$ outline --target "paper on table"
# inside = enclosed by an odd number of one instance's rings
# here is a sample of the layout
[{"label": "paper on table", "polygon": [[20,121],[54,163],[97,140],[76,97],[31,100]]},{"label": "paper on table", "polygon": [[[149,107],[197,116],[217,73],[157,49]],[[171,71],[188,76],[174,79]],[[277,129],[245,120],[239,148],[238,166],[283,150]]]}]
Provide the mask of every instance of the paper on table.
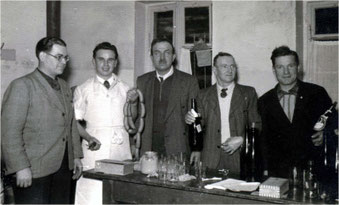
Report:
[{"label": "paper on table", "polygon": [[213,189],[213,188],[225,190],[238,191],[243,191],[250,192],[254,191],[259,187],[260,183],[258,182],[247,182],[230,178],[225,180],[211,184],[210,184],[203,186],[207,189]]}]

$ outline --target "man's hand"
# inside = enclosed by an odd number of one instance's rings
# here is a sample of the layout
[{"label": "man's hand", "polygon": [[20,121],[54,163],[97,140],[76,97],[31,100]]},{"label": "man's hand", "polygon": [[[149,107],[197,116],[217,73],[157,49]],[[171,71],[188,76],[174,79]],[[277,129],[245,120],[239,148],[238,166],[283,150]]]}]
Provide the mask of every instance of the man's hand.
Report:
[{"label": "man's hand", "polygon": [[139,96],[137,92],[136,88],[131,88],[133,89],[128,90],[126,100],[132,104],[138,103],[137,102]]},{"label": "man's hand", "polygon": [[32,173],[30,168],[25,168],[16,172],[16,184],[18,187],[22,187],[24,188],[28,187],[32,185]]},{"label": "man's hand", "polygon": [[197,151],[193,151],[191,154],[190,159],[190,164],[192,164],[194,162],[195,165],[199,164],[200,160],[201,152]]},{"label": "man's hand", "polygon": [[243,143],[243,137],[239,136],[234,136],[236,137],[231,137],[226,140],[226,142],[224,142],[221,146],[222,149],[227,153],[231,155],[238,149],[240,148],[240,147]]},{"label": "man's hand", "polygon": [[323,131],[318,131],[320,132],[317,132],[311,136],[313,144],[315,145],[313,146],[321,146],[323,143]]},{"label": "man's hand", "polygon": [[88,142],[88,149],[92,151],[95,151],[100,149],[101,144],[99,140],[94,137],[91,137]]},{"label": "man's hand", "polygon": [[80,159],[79,158],[75,158],[74,161],[73,175],[72,179],[77,180],[75,179],[79,179],[82,173],[83,169],[82,163]]},{"label": "man's hand", "polygon": [[186,115],[185,116],[185,120],[186,124],[189,124],[190,125],[195,122],[195,118],[193,113],[191,112],[193,111],[188,111]]}]

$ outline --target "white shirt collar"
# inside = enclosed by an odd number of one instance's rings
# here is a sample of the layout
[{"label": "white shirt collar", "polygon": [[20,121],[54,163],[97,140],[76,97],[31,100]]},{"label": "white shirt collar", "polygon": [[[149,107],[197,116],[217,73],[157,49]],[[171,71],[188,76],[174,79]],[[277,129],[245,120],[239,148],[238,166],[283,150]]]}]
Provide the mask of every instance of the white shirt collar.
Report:
[{"label": "white shirt collar", "polygon": [[172,74],[173,76],[174,70],[173,66],[171,66],[170,71],[164,75],[163,76],[159,75],[159,74],[156,70],[156,76],[159,81],[160,81],[160,78],[158,77],[160,77],[164,78],[162,79],[165,80],[171,76]]},{"label": "white shirt collar", "polygon": [[[113,83],[116,82],[116,75],[112,73],[112,76],[108,79],[106,80],[108,81],[110,85],[111,85],[115,84]],[[99,83],[103,84],[105,80],[99,76],[97,75],[96,74],[97,79],[99,82]]]},{"label": "white shirt collar", "polygon": [[[233,92],[235,85],[235,83],[233,82],[225,88],[227,88],[227,93]],[[224,89],[224,87],[221,87],[217,82],[217,89],[219,94],[221,91],[221,89]]]}]

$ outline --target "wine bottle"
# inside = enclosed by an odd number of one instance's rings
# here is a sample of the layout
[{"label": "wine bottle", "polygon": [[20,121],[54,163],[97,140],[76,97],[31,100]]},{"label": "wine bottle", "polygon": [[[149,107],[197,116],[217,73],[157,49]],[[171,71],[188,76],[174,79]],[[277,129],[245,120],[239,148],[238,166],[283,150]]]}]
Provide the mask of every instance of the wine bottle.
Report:
[{"label": "wine bottle", "polygon": [[247,181],[256,181],[260,180],[259,171],[257,166],[258,164],[258,157],[256,152],[258,149],[258,143],[256,142],[258,135],[258,130],[257,130],[255,122],[252,122],[251,127],[247,129],[246,130],[246,134],[244,140],[244,147],[241,154],[241,178]]},{"label": "wine bottle", "polygon": [[324,114],[320,116],[318,121],[317,122],[314,126],[313,129],[316,131],[321,131],[326,127],[326,123],[328,118],[334,111],[337,104],[337,102],[334,102],[328,110],[326,110]]},{"label": "wine bottle", "polygon": [[257,152],[256,154],[257,147],[257,143],[258,131],[256,128],[255,122],[252,122],[252,124],[249,133],[249,141],[250,139],[249,148],[248,158],[249,160],[249,167],[250,181],[256,181],[258,177],[257,174],[258,173],[256,165],[257,157]]},{"label": "wine bottle", "polygon": [[[245,130],[244,141],[243,145],[245,146],[241,149],[240,158],[240,179],[243,180],[247,180],[248,172],[248,162],[249,144],[249,128],[248,123],[245,124]],[[244,116],[245,122],[249,122],[248,121],[248,112],[246,111],[244,111]]]},{"label": "wine bottle", "polygon": [[[203,135],[201,123],[201,118],[202,117],[198,116],[195,118],[195,122],[190,125],[189,126],[189,144],[191,148],[192,151],[201,151],[203,147]],[[191,111],[195,114],[197,115],[197,106],[196,99],[192,98],[191,101]]]}]

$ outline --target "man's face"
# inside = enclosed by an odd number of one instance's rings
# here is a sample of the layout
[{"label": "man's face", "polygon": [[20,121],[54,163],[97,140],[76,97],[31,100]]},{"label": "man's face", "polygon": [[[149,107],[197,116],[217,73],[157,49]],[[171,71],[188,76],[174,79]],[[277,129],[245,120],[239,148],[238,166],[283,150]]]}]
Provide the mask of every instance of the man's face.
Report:
[{"label": "man's face", "polygon": [[117,61],[115,53],[111,50],[103,49],[101,49],[96,52],[96,55],[93,61],[96,71],[97,75],[105,79],[108,79],[112,74],[114,70],[114,69],[117,65]]},{"label": "man's face", "polygon": [[233,82],[235,78],[237,69],[233,57],[229,56],[220,56],[222,57],[218,57],[214,67],[213,66],[213,71],[219,84],[225,84],[227,85]]},{"label": "man's face", "polygon": [[[51,76],[52,77],[62,74],[66,66],[67,62],[66,58],[68,58],[67,51],[66,47],[61,45],[55,44],[54,44],[51,49],[50,51],[43,52],[45,53],[45,57],[42,60],[45,66],[47,74]],[[60,60],[56,59],[59,58],[60,58]]]},{"label": "man's face", "polygon": [[285,56],[282,56],[275,58],[275,65],[273,69],[273,70],[278,81],[280,85],[293,85],[297,80],[298,66],[293,55],[289,55]]},{"label": "man's face", "polygon": [[173,54],[173,50],[171,45],[167,42],[159,42],[154,45],[152,49],[153,53],[153,55],[151,56],[153,64],[155,68],[159,73],[164,74],[168,72],[169,71],[176,56]]}]

